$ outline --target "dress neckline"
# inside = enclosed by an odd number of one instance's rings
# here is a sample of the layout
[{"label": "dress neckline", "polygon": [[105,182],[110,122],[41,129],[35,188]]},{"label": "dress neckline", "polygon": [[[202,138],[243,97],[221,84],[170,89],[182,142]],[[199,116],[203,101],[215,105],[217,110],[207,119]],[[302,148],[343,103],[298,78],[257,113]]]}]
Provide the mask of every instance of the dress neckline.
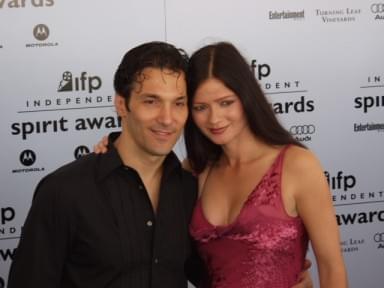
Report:
[{"label": "dress neckline", "polygon": [[237,223],[243,212],[245,207],[252,197],[255,192],[256,194],[256,192],[260,186],[274,169],[277,164],[278,164],[280,159],[284,153],[290,145],[285,145],[281,150],[276,157],[270,166],[266,171],[252,190],[248,195],[242,205],[237,215],[231,223],[223,225],[215,225],[210,222],[205,215],[204,210],[203,212],[201,197],[199,197],[196,204],[199,211],[204,222],[213,229],[222,231],[224,230],[228,230],[234,226]]}]

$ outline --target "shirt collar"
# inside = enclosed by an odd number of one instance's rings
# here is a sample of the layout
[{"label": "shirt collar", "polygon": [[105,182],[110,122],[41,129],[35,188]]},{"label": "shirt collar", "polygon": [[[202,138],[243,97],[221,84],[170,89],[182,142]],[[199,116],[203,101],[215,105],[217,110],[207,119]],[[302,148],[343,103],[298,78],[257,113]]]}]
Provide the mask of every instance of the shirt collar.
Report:
[{"label": "shirt collar", "polygon": [[[98,155],[98,160],[97,171],[96,175],[98,181],[101,181],[116,170],[121,168],[126,167],[123,163],[117,150],[113,145],[109,145],[106,153]],[[177,168],[182,168],[179,160],[175,153],[172,150],[166,157],[163,164],[164,166],[163,174],[163,178],[166,178],[173,170]],[[136,170],[132,167],[129,167],[134,170]]]}]

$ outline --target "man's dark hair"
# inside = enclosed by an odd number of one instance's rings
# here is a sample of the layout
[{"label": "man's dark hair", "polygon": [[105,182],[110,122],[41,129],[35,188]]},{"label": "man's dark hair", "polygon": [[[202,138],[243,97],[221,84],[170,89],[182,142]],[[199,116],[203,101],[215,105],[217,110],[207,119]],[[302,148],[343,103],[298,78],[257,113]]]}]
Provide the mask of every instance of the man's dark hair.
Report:
[{"label": "man's dark hair", "polygon": [[155,41],[142,44],[128,51],[124,56],[114,76],[114,84],[115,92],[126,99],[127,105],[132,90],[135,83],[139,83],[139,77],[144,69],[149,67],[154,68],[171,70],[173,72],[186,74],[188,65],[188,57],[184,50],[178,48],[168,43]]}]

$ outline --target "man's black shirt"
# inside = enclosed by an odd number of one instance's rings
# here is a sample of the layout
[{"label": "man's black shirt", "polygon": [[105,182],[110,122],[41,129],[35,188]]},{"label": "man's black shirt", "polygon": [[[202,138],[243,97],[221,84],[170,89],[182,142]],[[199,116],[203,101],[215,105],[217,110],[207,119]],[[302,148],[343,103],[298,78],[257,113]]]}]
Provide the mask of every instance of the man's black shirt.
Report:
[{"label": "man's black shirt", "polygon": [[30,211],[25,223],[19,245],[9,275],[8,288],[30,287],[49,288],[57,287],[64,288],[132,287],[137,288],[161,287],[174,288],[187,287],[185,264],[191,253],[188,225],[196,198],[196,179],[182,168],[176,156],[172,152],[165,158],[158,207],[155,215],[149,197],[138,174],[134,169],[124,166],[116,150],[112,147],[106,154],[100,155],[91,154],[60,168],[43,179],[37,187]]}]

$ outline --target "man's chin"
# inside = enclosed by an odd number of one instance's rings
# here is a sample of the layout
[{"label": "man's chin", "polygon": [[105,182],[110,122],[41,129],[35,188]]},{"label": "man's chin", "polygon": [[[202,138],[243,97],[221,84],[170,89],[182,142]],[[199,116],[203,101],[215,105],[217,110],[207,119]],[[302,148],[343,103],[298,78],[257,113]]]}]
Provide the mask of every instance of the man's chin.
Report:
[{"label": "man's chin", "polygon": [[161,147],[154,149],[152,149],[148,152],[154,156],[163,157],[168,155],[172,150],[173,146],[169,147]]}]

